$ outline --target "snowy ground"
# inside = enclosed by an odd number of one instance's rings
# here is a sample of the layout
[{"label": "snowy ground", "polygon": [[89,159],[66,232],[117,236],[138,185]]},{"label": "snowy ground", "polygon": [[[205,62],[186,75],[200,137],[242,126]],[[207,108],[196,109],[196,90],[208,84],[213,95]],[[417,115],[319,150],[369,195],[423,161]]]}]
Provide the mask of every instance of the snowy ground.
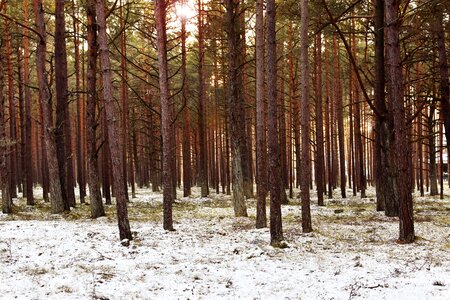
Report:
[{"label": "snowy ground", "polygon": [[174,205],[175,232],[165,232],[162,228],[161,196],[145,190],[138,190],[138,196],[130,205],[130,219],[135,238],[129,247],[121,246],[118,240],[118,231],[114,217],[114,206],[107,209],[108,217],[90,221],[88,205],[79,206],[63,217],[49,214],[49,205],[41,202],[35,207],[27,207],[21,199],[15,202],[15,215],[9,216],[0,214],[0,299],[409,299],[450,299],[450,199],[448,189],[444,201],[435,197],[415,198],[417,242],[411,245],[400,245],[395,242],[398,234],[398,221],[375,211],[373,191],[369,191],[370,198],[362,200],[358,198],[326,200],[327,207],[317,207],[313,201],[312,210],[314,233],[301,234],[300,206],[295,200],[283,207],[285,238],[290,248],[278,249],[269,246],[269,230],[254,228],[255,201],[248,200],[250,218],[234,218],[229,196],[214,195],[210,198],[182,198]]}]

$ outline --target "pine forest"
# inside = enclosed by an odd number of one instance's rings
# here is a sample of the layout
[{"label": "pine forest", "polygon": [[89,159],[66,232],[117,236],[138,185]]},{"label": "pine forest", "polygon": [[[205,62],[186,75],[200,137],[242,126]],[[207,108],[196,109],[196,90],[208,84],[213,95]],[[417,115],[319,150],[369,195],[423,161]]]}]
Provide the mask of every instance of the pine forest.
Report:
[{"label": "pine forest", "polygon": [[0,182],[2,211],[0,215],[0,299],[278,299],[448,299],[450,282],[450,187],[448,161],[450,150],[450,95],[449,70],[450,42],[450,0],[0,0]]}]

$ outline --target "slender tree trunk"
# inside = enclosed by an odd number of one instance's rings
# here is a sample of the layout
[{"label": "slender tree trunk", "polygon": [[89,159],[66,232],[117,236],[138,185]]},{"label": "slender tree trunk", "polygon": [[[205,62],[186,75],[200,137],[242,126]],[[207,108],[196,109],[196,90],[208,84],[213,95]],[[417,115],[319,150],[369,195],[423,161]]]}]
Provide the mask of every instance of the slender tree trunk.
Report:
[{"label": "slender tree trunk", "polygon": [[157,35],[158,61],[159,69],[159,80],[161,104],[162,141],[163,149],[162,153],[163,191],[164,220],[163,225],[164,229],[170,231],[174,230],[172,216],[172,209],[173,197],[172,184],[173,170],[171,166],[174,155],[171,140],[172,128],[171,107],[170,105],[168,79],[167,52],[166,21],[166,2],[163,0],[156,0],[155,17],[156,21]]},{"label": "slender tree trunk", "polygon": [[271,245],[278,247],[283,239],[281,206],[281,193],[280,178],[281,174],[280,163],[280,151],[278,141],[277,98],[276,81],[277,72],[276,55],[276,31],[275,27],[276,19],[276,8],[274,0],[267,0],[266,9],[266,47],[267,51],[266,62],[266,76],[267,90],[268,112],[268,136],[269,180],[270,202],[270,225]]},{"label": "slender tree trunk", "polygon": [[394,145],[394,164],[396,172],[396,182],[395,187],[399,197],[399,241],[403,243],[412,243],[415,237],[414,232],[413,207],[411,191],[409,161],[408,129],[406,125],[403,92],[403,87],[402,68],[400,52],[400,45],[399,36],[401,23],[399,6],[401,2],[400,0],[385,0],[385,7],[386,39],[386,64],[388,76],[387,86],[388,88],[388,98],[394,121],[395,142]]},{"label": "slender tree trunk", "polygon": [[434,27],[433,27],[435,35],[436,43],[439,59],[439,70],[440,78],[439,82],[440,98],[440,108],[442,113],[447,143],[447,149],[448,157],[450,157],[450,91],[449,76],[446,45],[445,43],[446,41],[445,33],[443,23],[443,3],[436,2],[434,9]]},{"label": "slender tree trunk", "polygon": [[56,107],[56,136],[57,156],[60,174],[61,189],[63,193],[63,197],[65,201],[65,209],[67,210],[71,207],[75,206],[75,197],[73,189],[74,185],[73,178],[73,174],[71,141],[70,120],[68,105],[68,90],[67,67],[66,45],[65,34],[65,27],[64,0],[56,0],[55,21],[55,73],[56,95],[57,100]]},{"label": "slender tree trunk", "polygon": [[40,35],[36,52],[36,63],[37,77],[42,107],[43,128],[45,144],[46,160],[49,176],[49,187],[51,198],[51,203],[52,213],[62,213],[65,209],[63,194],[61,187],[57,156],[55,136],[55,128],[53,127],[52,112],[52,102],[45,64],[46,44],[46,33],[44,15],[44,11],[42,5],[42,0],[34,0],[34,8],[37,30]]},{"label": "slender tree trunk", "polygon": [[105,108],[107,120],[109,147],[111,155],[113,179],[114,179],[114,190],[116,198],[117,214],[118,219],[119,235],[121,240],[131,240],[132,238],[128,217],[127,204],[127,191],[123,183],[122,145],[119,141],[120,137],[120,127],[117,121],[118,115],[112,91],[112,75],[109,55],[105,7],[103,0],[96,0],[96,9],[98,29],[98,38],[99,54],[101,62],[103,85],[103,95],[105,103]]},{"label": "slender tree trunk", "polygon": [[242,156],[241,152],[243,148],[241,144],[246,142],[243,135],[242,127],[245,122],[244,117],[242,87],[242,59],[240,51],[242,48],[241,31],[240,27],[241,23],[239,19],[241,12],[239,2],[232,0],[226,0],[226,13],[228,33],[228,87],[229,109],[229,121],[231,128],[230,135],[232,155],[232,174],[233,196],[234,212],[236,217],[243,216],[247,216],[247,210],[245,202],[243,173],[241,160]]},{"label": "slender tree trunk", "polygon": [[8,144],[8,140],[6,130],[5,115],[6,105],[3,93],[4,81],[4,71],[3,66],[5,65],[3,49],[4,42],[3,37],[0,37],[0,186],[2,197],[2,212],[6,214],[12,213],[12,200],[10,190],[10,174],[8,166],[9,153]]},{"label": "slender tree trunk", "polygon": [[207,197],[209,193],[208,178],[207,148],[206,139],[206,130],[205,126],[206,112],[206,93],[204,79],[204,48],[203,29],[203,25],[202,0],[198,0],[198,42],[199,52],[198,75],[199,79],[198,102],[198,124],[199,144],[200,148],[199,155],[199,162],[200,166],[199,170],[199,184],[201,187],[201,197]]},{"label": "slender tree trunk", "polygon": [[316,181],[318,200],[318,205],[323,207],[324,203],[324,178],[323,176],[325,172],[324,163],[324,148],[323,125],[323,110],[322,103],[323,105],[322,92],[322,41],[321,36],[319,33],[316,38],[316,79],[316,101],[315,105],[316,123],[316,147],[317,155],[315,171],[316,175]]},{"label": "slender tree trunk", "polygon": [[436,144],[435,133],[434,129],[435,123],[434,117],[435,113],[436,103],[430,103],[430,111],[428,115],[427,123],[428,129],[428,143],[429,163],[429,167],[430,189],[430,196],[438,195],[437,171],[436,156]]},{"label": "slender tree trunk", "polygon": [[257,179],[257,199],[256,222],[256,228],[262,228],[267,226],[266,206],[267,188],[267,153],[265,119],[264,88],[264,22],[263,17],[264,9],[263,5],[265,0],[257,0],[256,5],[256,145],[257,171],[256,175]]},{"label": "slender tree trunk", "polygon": [[[32,150],[32,123],[31,114],[32,116],[31,107],[31,93],[29,84],[30,80],[30,71],[29,58],[30,54],[29,47],[28,28],[24,27],[23,47],[24,49],[24,86],[25,114],[25,148],[24,155],[27,161],[24,165],[25,177],[25,193],[27,200],[27,205],[33,205],[35,201],[34,202],[33,187],[33,171],[32,164],[34,160],[34,154]],[[24,23],[27,27],[28,23],[29,14],[28,11],[28,0],[24,0]]]},{"label": "slender tree trunk", "polygon": [[[76,15],[73,18],[74,42],[74,57],[75,79],[75,101],[77,106],[76,151],[76,160],[77,178],[79,189],[80,203],[85,203],[86,189],[86,182],[85,153],[85,145],[86,141],[85,134],[85,106],[84,97],[80,97],[80,93],[81,89],[80,85],[80,57],[79,24]],[[75,6],[75,0],[71,3]]]},{"label": "slender tree trunk", "polygon": [[90,198],[91,214],[92,219],[105,215],[100,189],[98,162],[96,139],[96,129],[97,125],[96,116],[96,107],[97,99],[96,88],[97,80],[96,76],[97,70],[97,28],[95,24],[95,0],[89,0],[87,7],[87,33],[88,51],[87,88],[87,106],[86,115],[87,133],[88,173],[88,182]]},{"label": "slender tree trunk", "polygon": [[12,57],[11,35],[9,31],[9,20],[5,18],[5,25],[6,47],[7,68],[8,96],[9,118],[9,144],[8,165],[10,174],[9,178],[10,182],[10,192],[12,198],[17,198],[17,135],[16,108],[14,96],[15,97],[13,72]]},{"label": "slender tree trunk", "polygon": [[183,196],[187,197],[191,195],[191,186],[192,182],[191,175],[191,163],[190,126],[190,114],[187,95],[187,88],[186,77],[187,79],[186,62],[186,18],[183,17],[181,21],[182,62],[182,70],[183,86],[182,97],[185,104],[184,111],[184,121],[182,142],[183,168]]},{"label": "slender tree trunk", "polygon": [[308,37],[307,33],[308,29],[308,0],[301,0],[300,3],[301,16],[300,33],[301,44],[300,49],[300,56],[301,72],[300,76],[301,92],[301,101],[300,99],[302,113],[301,122],[302,146],[302,161],[301,184],[302,219],[302,230],[306,233],[312,231],[310,208],[310,194],[309,187],[311,163],[310,152],[310,117],[309,92],[308,59]]}]

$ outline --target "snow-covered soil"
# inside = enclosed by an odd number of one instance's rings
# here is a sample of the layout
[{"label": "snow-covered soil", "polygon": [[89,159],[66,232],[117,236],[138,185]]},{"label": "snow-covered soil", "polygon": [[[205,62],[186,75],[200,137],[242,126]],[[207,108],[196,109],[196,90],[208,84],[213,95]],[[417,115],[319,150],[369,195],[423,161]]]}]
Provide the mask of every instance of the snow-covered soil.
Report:
[{"label": "snow-covered soil", "polygon": [[15,200],[15,214],[8,216],[0,214],[0,299],[409,299],[450,299],[450,200],[448,189],[444,200],[434,197],[415,197],[415,212],[417,242],[408,246],[396,243],[398,232],[398,220],[375,211],[373,191],[369,191],[369,198],[361,200],[357,198],[326,200],[327,207],[318,207],[313,199],[312,210],[314,233],[306,234],[301,233],[301,211],[297,199],[283,207],[284,235],[289,248],[280,249],[269,246],[269,229],[254,229],[255,200],[248,200],[250,218],[233,218],[230,196],[213,194],[210,198],[180,198],[174,206],[175,232],[165,232],[161,225],[162,214],[161,195],[141,189],[129,205],[130,220],[135,237],[128,248],[119,243],[113,207],[107,208],[108,216],[95,220],[89,219],[89,206],[79,206],[64,216],[50,215],[48,204],[40,202],[34,207],[27,207],[22,199]]}]

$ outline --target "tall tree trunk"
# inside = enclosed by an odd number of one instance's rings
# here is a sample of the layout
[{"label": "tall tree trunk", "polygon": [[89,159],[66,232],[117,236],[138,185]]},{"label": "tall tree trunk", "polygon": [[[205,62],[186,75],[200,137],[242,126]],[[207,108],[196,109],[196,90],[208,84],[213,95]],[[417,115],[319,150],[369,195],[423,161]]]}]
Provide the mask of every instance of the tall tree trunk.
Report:
[{"label": "tall tree trunk", "polygon": [[256,141],[257,175],[257,198],[256,221],[256,228],[262,228],[267,226],[266,206],[267,188],[267,154],[266,135],[265,120],[264,87],[264,27],[263,19],[264,7],[263,9],[264,0],[257,0],[256,5]]},{"label": "tall tree trunk", "polygon": [[325,172],[324,163],[324,147],[323,124],[323,110],[322,103],[323,105],[322,92],[322,43],[321,34],[318,34],[316,38],[316,48],[315,50],[316,56],[315,60],[316,64],[316,94],[315,113],[316,123],[316,147],[317,155],[315,171],[316,175],[316,181],[318,200],[318,205],[323,207],[324,203],[324,178],[323,176]]},{"label": "tall tree trunk", "polygon": [[68,107],[68,90],[67,67],[66,42],[65,37],[65,16],[64,12],[65,0],[56,0],[55,19],[55,73],[56,95],[57,100],[56,107],[56,136],[57,156],[60,174],[61,189],[63,193],[63,197],[65,201],[65,209],[67,210],[71,207],[75,206],[75,201],[73,175],[72,155],[70,123],[70,119]]},{"label": "tall tree trunk", "polygon": [[267,0],[266,9],[266,48],[267,52],[266,61],[266,74],[267,90],[268,112],[268,136],[269,180],[270,202],[270,225],[271,245],[278,247],[283,239],[281,205],[281,191],[280,178],[281,174],[280,163],[280,151],[278,141],[277,99],[276,80],[277,73],[276,52],[276,11],[275,0]]},{"label": "tall tree trunk", "polygon": [[27,199],[27,205],[33,205],[35,201],[34,202],[33,187],[33,171],[32,164],[34,160],[34,157],[32,149],[32,122],[31,115],[32,117],[31,106],[31,93],[29,84],[30,80],[30,70],[29,59],[30,53],[29,48],[28,27],[27,29],[29,16],[28,7],[28,0],[24,0],[23,6],[24,8],[24,24],[26,25],[24,28],[23,47],[24,51],[24,89],[25,111],[25,148],[24,155],[27,161],[24,165],[25,177],[25,195]]},{"label": "tall tree trunk", "polygon": [[202,0],[198,0],[198,43],[199,51],[198,74],[199,79],[198,102],[198,124],[199,144],[200,148],[199,155],[199,162],[200,166],[199,173],[199,184],[201,187],[201,197],[207,197],[209,193],[208,178],[208,173],[206,133],[205,134],[206,128],[205,124],[206,116],[206,94],[204,78],[204,49],[203,26]]},{"label": "tall tree trunk", "polygon": [[42,0],[34,0],[34,7],[36,27],[40,35],[36,52],[36,62],[37,78],[39,87],[39,91],[42,108],[43,129],[45,142],[46,162],[48,167],[49,183],[49,187],[51,198],[51,207],[52,213],[62,213],[65,209],[65,205],[61,186],[57,155],[55,136],[55,129],[53,125],[52,110],[52,101],[45,63],[46,45],[46,33],[44,16],[44,12],[42,4]]},{"label": "tall tree trunk", "polygon": [[87,34],[88,50],[87,89],[87,108],[86,112],[87,136],[88,170],[88,183],[90,196],[91,216],[93,219],[105,215],[100,189],[98,162],[96,139],[96,130],[97,126],[96,115],[96,108],[97,98],[96,89],[97,79],[96,75],[97,71],[97,28],[95,24],[95,0],[89,0],[87,7]]},{"label": "tall tree trunk", "polygon": [[17,198],[17,135],[16,108],[14,96],[15,96],[14,85],[13,71],[12,56],[11,35],[9,31],[9,20],[5,18],[5,24],[6,48],[8,87],[8,96],[9,118],[9,144],[8,165],[10,174],[9,178],[10,182],[10,192],[12,198]]},{"label": "tall tree trunk", "polygon": [[[338,79],[336,97],[336,104],[335,109],[337,122],[339,150],[339,159],[340,183],[341,197],[346,199],[346,183],[347,183],[345,167],[345,145],[344,113],[343,98],[342,100],[341,85],[339,79]],[[339,78],[341,73],[340,68],[340,59],[337,52],[335,58],[336,60],[337,58],[336,69],[338,75],[337,78]],[[334,39],[335,46],[335,51],[338,51],[339,47],[339,43]]]},{"label": "tall tree trunk", "polygon": [[232,0],[226,0],[226,13],[228,33],[228,83],[229,113],[229,122],[231,126],[230,136],[232,153],[232,170],[233,202],[235,216],[247,216],[247,210],[245,202],[243,174],[241,158],[242,156],[241,152],[243,148],[241,144],[246,143],[241,128],[245,122],[244,117],[242,87],[242,59],[240,51],[242,49],[241,30],[240,14],[241,13],[239,2]]},{"label": "tall tree trunk", "polygon": [[399,6],[401,2],[400,0],[385,0],[386,60],[386,64],[388,76],[387,86],[388,88],[388,96],[390,107],[394,121],[395,142],[394,145],[394,163],[396,174],[396,182],[395,187],[399,197],[399,241],[403,243],[412,243],[415,237],[414,231],[413,208],[410,179],[409,158],[408,131],[405,116],[403,89],[402,66],[400,52],[400,44],[399,37],[401,22]]},{"label": "tall tree trunk", "polygon": [[434,128],[435,126],[435,121],[434,119],[436,104],[434,101],[430,105],[430,111],[428,115],[427,123],[428,129],[428,143],[429,165],[430,191],[430,195],[433,196],[438,195],[437,171],[436,156],[436,141]]},{"label": "tall tree trunk", "polygon": [[433,28],[435,35],[436,43],[439,59],[439,70],[440,78],[439,82],[440,98],[440,107],[445,129],[445,134],[447,142],[447,149],[448,157],[450,157],[450,91],[449,76],[447,56],[445,40],[445,35],[443,23],[443,3],[436,2],[433,11],[434,20],[434,24]]},{"label": "tall tree trunk", "polygon": [[109,56],[105,6],[103,0],[96,0],[96,9],[98,29],[98,42],[102,73],[103,85],[103,95],[105,103],[105,109],[107,120],[109,147],[111,155],[113,179],[114,179],[114,190],[116,198],[117,214],[118,219],[119,235],[121,240],[131,240],[132,238],[128,217],[127,204],[127,191],[123,183],[123,172],[122,155],[123,151],[120,141],[120,127],[117,121],[118,115],[112,91],[112,78],[111,65]]},{"label": "tall tree trunk", "polygon": [[191,156],[190,121],[190,114],[187,95],[187,84],[186,80],[187,76],[186,65],[186,19],[184,16],[181,20],[181,26],[182,68],[183,87],[182,96],[185,107],[184,108],[183,132],[182,143],[183,167],[183,196],[187,197],[191,195],[191,186],[192,182],[191,175]]},{"label": "tall tree trunk", "polygon": [[6,64],[3,60],[4,56],[3,49],[3,43],[4,45],[3,37],[0,37],[0,186],[2,197],[2,212],[6,214],[12,213],[12,200],[10,192],[10,174],[8,166],[9,153],[8,144],[8,140],[6,131],[5,114],[6,107],[3,93],[4,81],[4,71],[3,66]]},{"label": "tall tree trunk", "polygon": [[302,229],[305,233],[313,231],[312,230],[310,208],[310,197],[309,184],[311,175],[310,140],[310,117],[309,92],[308,59],[308,0],[300,0],[300,7],[301,12],[300,37],[301,42],[300,51],[300,57],[301,71],[300,75],[301,93],[301,99],[300,99],[302,115],[301,120],[302,148],[302,161],[301,184],[302,219]]},{"label": "tall tree trunk", "polygon": [[[76,172],[79,189],[80,203],[85,203],[86,187],[85,148],[86,139],[85,136],[85,100],[84,96],[80,97],[81,86],[80,73],[80,48],[79,25],[76,14],[73,18],[73,24],[74,36],[73,40],[74,44],[74,57],[75,79],[75,101],[77,106],[76,139]],[[75,6],[75,0],[71,3]]]},{"label": "tall tree trunk", "polygon": [[162,143],[163,147],[162,155],[163,173],[163,203],[164,209],[163,226],[165,230],[173,231],[172,208],[173,199],[172,182],[172,177],[174,176],[172,166],[172,160],[175,159],[171,141],[172,128],[171,108],[169,96],[167,54],[166,20],[166,2],[163,0],[156,0],[155,16],[156,22],[159,75],[159,80],[161,104]]}]

